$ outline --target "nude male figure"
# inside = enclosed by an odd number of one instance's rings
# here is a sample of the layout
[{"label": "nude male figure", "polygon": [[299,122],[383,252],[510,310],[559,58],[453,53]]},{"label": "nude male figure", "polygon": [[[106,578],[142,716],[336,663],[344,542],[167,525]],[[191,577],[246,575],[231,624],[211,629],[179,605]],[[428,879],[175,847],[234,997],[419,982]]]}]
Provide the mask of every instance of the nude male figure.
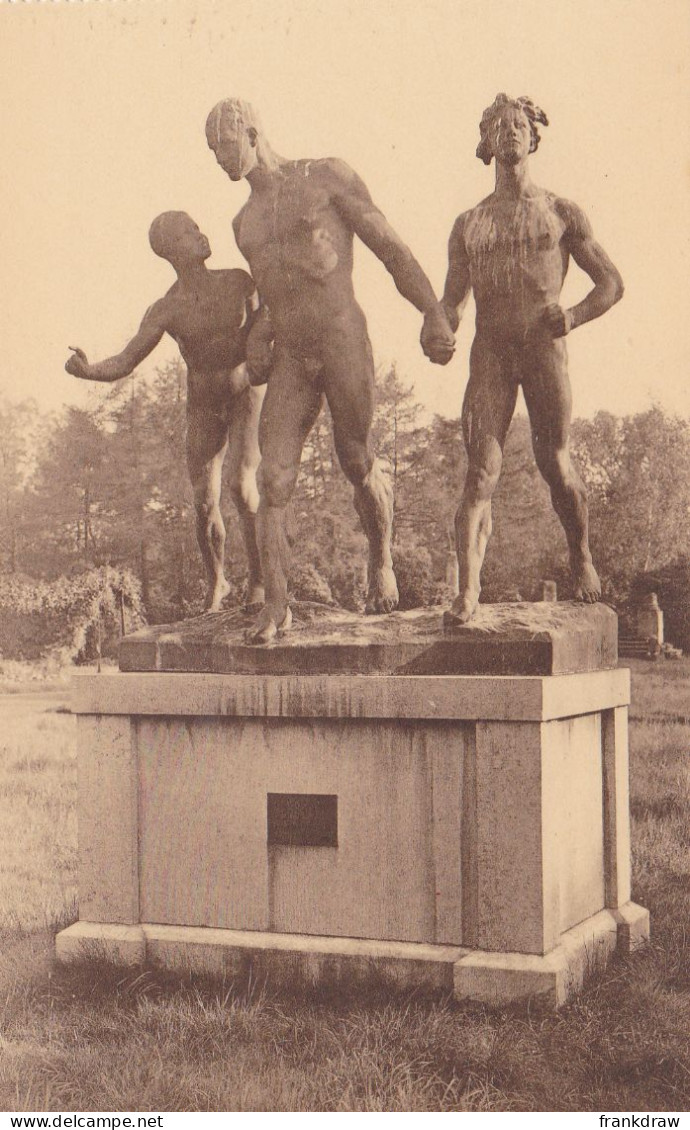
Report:
[{"label": "nude male figure", "polygon": [[447,361],[453,350],[453,336],[444,314],[422,269],[373,203],[363,182],[344,162],[334,159],[286,161],[271,149],[253,107],[238,99],[225,99],[212,110],[206,124],[207,141],[221,167],[234,182],[246,177],[252,193],[233,223],[237,242],[249,265],[263,303],[267,304],[274,330],[273,362],[260,422],[261,467],[259,477],[260,501],[256,530],[266,589],[266,603],[247,639],[262,644],[290,625],[286,574],[288,562],[284,515],[297,478],[303,445],[326,397],[332,415],[336,448],[342,469],[354,487],[354,503],[369,544],[367,613],[389,612],[397,606],[398,596],[391,555],[392,498],[390,486],[369,444],[374,392],[373,360],[364,314],[355,299],[352,282],[353,236],[357,235],[388,268],[400,293],[424,315],[422,346],[432,361]]},{"label": "nude male figure", "polygon": [[166,331],[177,343],[188,370],[186,458],[194,495],[197,538],[208,581],[206,610],[217,611],[230,589],[224,573],[225,529],[220,509],[222,467],[227,453],[230,491],[239,516],[249,567],[246,604],[262,605],[264,594],[255,530],[255,517],[259,501],[256,476],[259,463],[258,422],[265,389],[251,385],[245,359],[249,329],[258,309],[258,297],[251,277],[243,270],[209,270],[204,262],[212,254],[208,240],[187,213],[172,211],[158,216],[151,225],[149,239],[153,251],[171,263],[178,277],[168,292],[148,309],[135,336],[118,355],[90,365],[83,351],[77,348],[64,366],[71,375],[88,380],[111,382],[129,375],[158,343]]},{"label": "nude male figure", "polygon": [[[456,220],[449,240],[449,267],[442,301],[454,330],[472,288],[476,304],[476,333],[470,355],[470,375],[463,406],[462,423],[469,464],[462,500],[456,516],[456,545],[459,564],[460,592],[446,618],[451,622],[467,623],[476,610],[480,592],[480,572],[491,529],[491,498],[500,474],[504,444],[521,383],[531,423],[533,448],[538,468],[550,487],[552,502],[567,538],[575,598],[589,603],[598,600],[601,590],[588,545],[588,514],[585,490],[571,463],[569,452],[571,397],[564,337],[578,326],[605,313],[623,295],[623,280],[593,236],[588,220],[576,205],[532,184],[527,160],[539,143],[538,124],[548,125],[547,116],[526,97],[514,100],[500,93],[482,117],[477,155],[487,164],[496,163],[495,192]],[[565,311],[558,303],[570,256],[595,284],[582,302]]]}]

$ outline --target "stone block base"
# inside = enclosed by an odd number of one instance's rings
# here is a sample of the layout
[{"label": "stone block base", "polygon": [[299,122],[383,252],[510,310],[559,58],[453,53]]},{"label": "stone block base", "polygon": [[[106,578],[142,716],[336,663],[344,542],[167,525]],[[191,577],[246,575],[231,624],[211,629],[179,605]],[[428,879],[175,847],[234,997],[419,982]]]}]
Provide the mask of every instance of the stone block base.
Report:
[{"label": "stone block base", "polygon": [[631,902],[619,911],[601,911],[563,934],[558,945],[546,955],[517,954],[474,951],[459,961],[454,968],[454,994],[457,1000],[468,999],[497,1007],[538,996],[546,1004],[557,1008],[582,987],[591,975],[605,967],[615,953],[626,954],[632,951],[627,920],[636,922],[634,949],[649,940],[649,912]]},{"label": "stone block base", "polygon": [[147,960],[147,943],[143,927],[139,925],[106,924],[78,921],[57,934],[55,940],[57,961],[68,963],[83,963],[103,961],[120,966],[143,966]]},{"label": "stone block base", "polygon": [[184,624],[149,629],[122,642],[122,673],[75,678],[79,774],[79,924],[58,935],[58,958],[69,961],[85,952],[119,963],[155,965],[288,986],[432,992],[498,1005],[537,995],[557,1006],[617,949],[628,952],[648,933],[647,913],[631,905],[627,730],[629,673],[615,668],[616,615],[604,607],[495,605],[466,629],[444,632],[438,610],[359,619],[327,609],[297,607],[295,630],[263,649],[243,646],[239,614],[221,613]]},{"label": "stone block base", "polygon": [[628,954],[634,952],[646,944],[650,937],[650,916],[648,910],[632,902],[628,903],[613,911],[618,926],[618,948],[621,953]]},{"label": "stone block base", "polygon": [[601,911],[562,935],[559,944],[547,955],[487,952],[450,946],[188,927],[143,924],[135,926],[78,922],[58,934],[56,944],[57,959],[67,963],[103,959],[125,966],[148,964],[176,972],[218,977],[241,984],[250,981],[278,988],[365,991],[380,988],[392,992],[416,992],[422,995],[452,995],[459,1001],[470,1000],[498,1007],[536,997],[549,1006],[559,1007],[617,952],[626,954],[649,938],[649,913],[632,902],[616,911]]}]

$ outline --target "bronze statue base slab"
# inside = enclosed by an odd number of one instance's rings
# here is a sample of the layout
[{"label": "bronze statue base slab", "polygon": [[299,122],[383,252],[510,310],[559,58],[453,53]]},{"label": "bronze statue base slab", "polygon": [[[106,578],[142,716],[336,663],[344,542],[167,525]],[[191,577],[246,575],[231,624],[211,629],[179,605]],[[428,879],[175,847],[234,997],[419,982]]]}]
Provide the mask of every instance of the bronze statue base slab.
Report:
[{"label": "bronze statue base slab", "polygon": [[286,675],[290,674],[485,675],[553,675],[611,669],[617,666],[617,616],[608,606],[565,602],[546,602],[481,605],[469,625],[446,627],[441,608],[418,609],[386,615],[365,616],[313,602],[292,602],[292,629],[264,646],[246,645],[244,636],[255,618],[241,608],[211,613],[177,623],[149,627],[123,638],[120,647],[120,670],[127,672],[193,672]]}]

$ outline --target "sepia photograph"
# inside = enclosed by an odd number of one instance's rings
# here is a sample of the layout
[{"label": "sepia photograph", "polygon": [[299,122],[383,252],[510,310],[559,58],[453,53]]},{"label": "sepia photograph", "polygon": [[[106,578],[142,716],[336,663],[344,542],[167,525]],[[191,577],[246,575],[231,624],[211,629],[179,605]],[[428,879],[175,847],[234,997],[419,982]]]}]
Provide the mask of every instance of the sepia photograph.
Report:
[{"label": "sepia photograph", "polygon": [[590,1127],[680,1127],[690,1107],[690,326],[690,5],[681,0],[277,0],[0,0],[3,165],[0,421],[0,1098],[5,1127],[201,1127],[220,1113],[458,1114],[529,1124],[559,1111]]}]

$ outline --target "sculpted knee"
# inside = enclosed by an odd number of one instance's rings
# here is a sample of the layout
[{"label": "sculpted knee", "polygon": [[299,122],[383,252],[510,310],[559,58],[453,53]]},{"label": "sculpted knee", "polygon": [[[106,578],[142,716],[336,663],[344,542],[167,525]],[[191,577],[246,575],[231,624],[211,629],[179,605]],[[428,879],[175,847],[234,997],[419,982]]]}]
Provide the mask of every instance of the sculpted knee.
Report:
[{"label": "sculpted knee", "polygon": [[238,512],[255,514],[258,508],[259,494],[256,471],[252,470],[241,473],[238,478],[229,484],[229,493]]},{"label": "sculpted knee", "polygon": [[474,501],[485,501],[491,498],[498,483],[500,472],[500,464],[496,465],[488,463],[487,464],[469,469],[466,482],[465,493]]},{"label": "sculpted knee", "polygon": [[217,508],[213,496],[208,493],[206,489],[200,488],[194,490],[194,502],[196,515],[198,520],[208,524],[213,517]]},{"label": "sculpted knee", "polygon": [[546,482],[553,488],[563,488],[580,487],[580,483],[573,469],[569,453],[566,449],[541,452],[535,455],[539,470]]},{"label": "sculpted knee", "polygon": [[358,486],[362,484],[371,471],[374,460],[364,446],[354,445],[340,450],[339,457],[342,469],[347,478],[353,485]]},{"label": "sculpted knee", "polygon": [[297,478],[299,467],[286,466],[271,462],[263,461],[260,467],[257,478],[259,491],[261,498],[267,505],[275,507],[285,507],[291,498]]}]

